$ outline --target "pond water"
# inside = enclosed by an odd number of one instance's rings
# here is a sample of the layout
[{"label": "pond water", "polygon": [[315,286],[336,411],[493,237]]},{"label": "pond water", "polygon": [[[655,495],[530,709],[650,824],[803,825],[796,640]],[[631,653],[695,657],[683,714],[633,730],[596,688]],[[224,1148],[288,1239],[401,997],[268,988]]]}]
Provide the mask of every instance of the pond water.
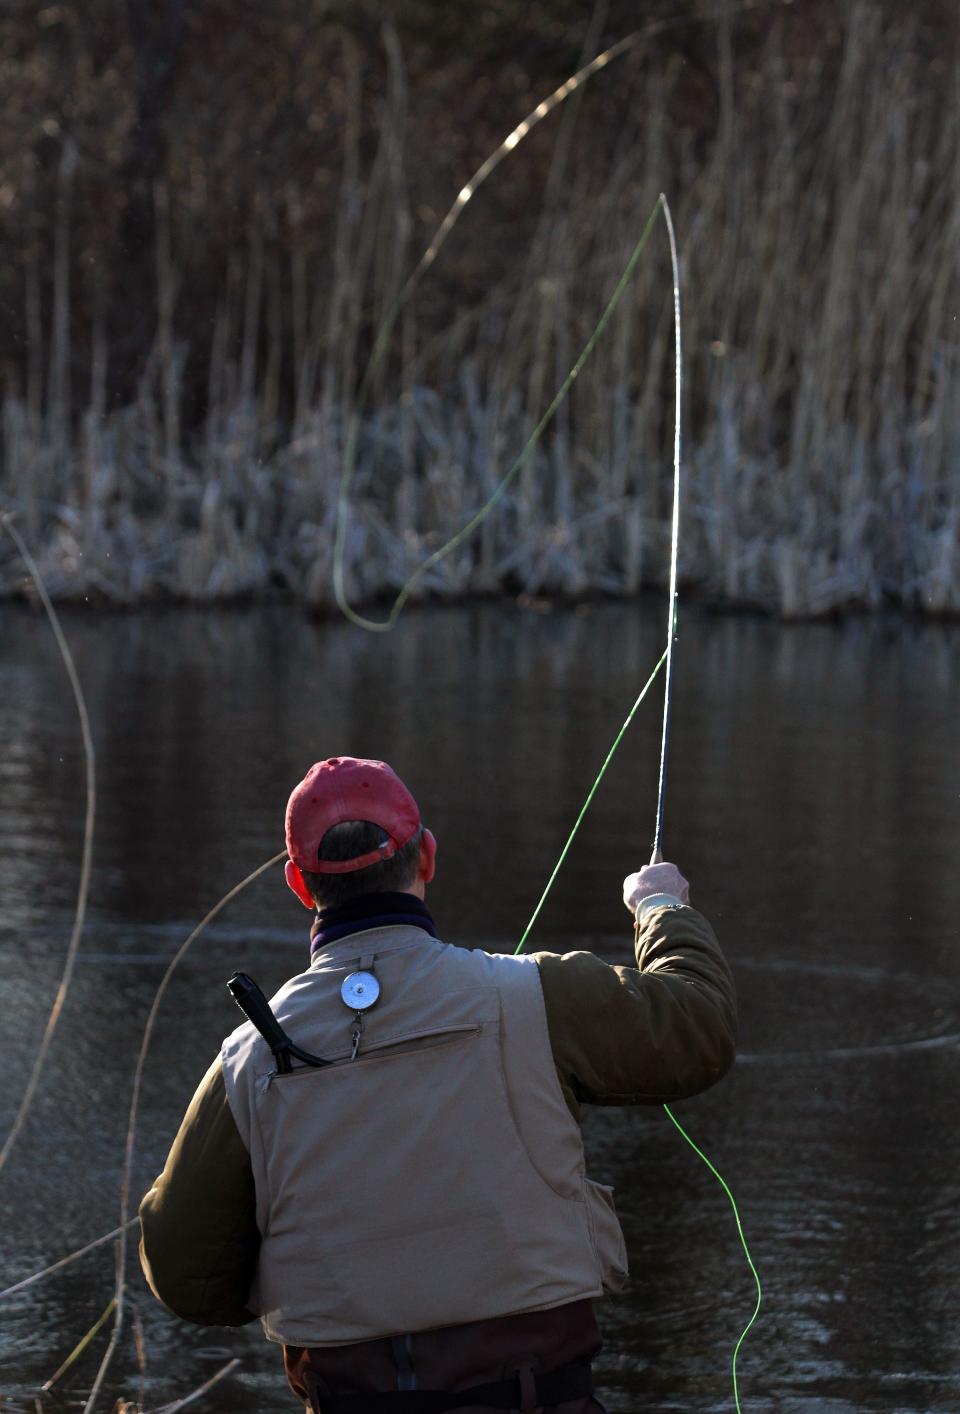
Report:
[{"label": "pond water", "polygon": [[[960,1129],[956,1117],[960,1067],[960,631],[885,621],[793,627],[685,612],[681,621],[664,852],[681,865],[733,963],[741,1000],[741,1057],[727,1080],[674,1111],[733,1188],[764,1290],[764,1307],[738,1358],[740,1401],[746,1411],[926,1414],[960,1410]],[[496,605],[410,612],[391,635],[374,637],[341,622],[315,623],[292,609],[63,614],[90,706],[98,757],[98,811],[91,907],[75,977],[30,1119],[0,1178],[4,1287],[115,1227],[132,1070],[147,1013],[166,964],[196,921],[238,880],[281,847],[285,796],[312,760],[342,752],[388,758],[410,783],[441,846],[430,905],[446,940],[512,951],[604,754],[660,651],[662,605],[645,602],[560,613]],[[634,1271],[627,1293],[601,1310],[607,1344],[597,1368],[612,1412],[732,1410],[731,1350],[753,1307],[755,1289],[723,1189],[658,1109],[589,1111],[584,1125],[594,1177],[615,1184]],[[42,616],[9,605],[0,609],[0,922],[3,1084],[0,1135],[8,1133],[56,987],[72,921],[82,842],[83,756],[75,709],[51,633]],[[241,895],[198,942],[170,981],[147,1062],[135,1154],[136,1195],[153,1179],[194,1085],[237,1016],[223,983],[237,967],[253,973],[268,991],[304,963],[307,920],[275,869]],[[655,805],[660,703],[656,692],[639,712],[539,920],[531,944],[627,959],[631,930],[619,896],[622,876],[648,859]],[[149,1410],[192,1391],[235,1354],[242,1364],[197,1406],[214,1411],[280,1411],[296,1407],[259,1329],[204,1331],[178,1323],[151,1300],[131,1260],[130,1300],[143,1334],[140,1354],[129,1325],[98,1408],[141,1397]],[[105,1331],[50,1396],[36,1393],[104,1309],[114,1280],[107,1246],[0,1305],[0,1408],[53,1410],[81,1405],[104,1347]]]}]

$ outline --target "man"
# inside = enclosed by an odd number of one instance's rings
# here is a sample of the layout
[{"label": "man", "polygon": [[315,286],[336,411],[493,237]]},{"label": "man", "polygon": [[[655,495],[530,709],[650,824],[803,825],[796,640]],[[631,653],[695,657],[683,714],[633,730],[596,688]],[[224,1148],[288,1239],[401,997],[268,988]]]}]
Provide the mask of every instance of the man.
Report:
[{"label": "man", "polygon": [[282,1344],[289,1385],[315,1414],[428,1414],[445,1408],[480,1414],[503,1409],[579,1414],[602,1409],[592,1394],[589,1363],[601,1346],[592,1299],[623,1286],[627,1259],[610,1192],[586,1178],[578,1118],[581,1104],[657,1104],[698,1093],[723,1076],[735,1054],[735,1004],[732,980],[708,922],[688,905],[688,886],[672,863],[647,866],[625,880],[624,899],[636,919],[636,969],[609,966],[589,953],[496,956],[442,944],[423,900],[435,868],[436,843],[407,788],[384,762],[338,757],[315,764],[291,795],[286,812],[287,883],[314,916],[309,969],[282,986],[270,1005],[294,1051],[284,1050],[247,1022],[228,1038],[190,1105],[162,1173],[141,1204],[143,1267],[154,1294],[176,1314],[204,1325],[239,1325],[259,1316],[268,1338]]}]

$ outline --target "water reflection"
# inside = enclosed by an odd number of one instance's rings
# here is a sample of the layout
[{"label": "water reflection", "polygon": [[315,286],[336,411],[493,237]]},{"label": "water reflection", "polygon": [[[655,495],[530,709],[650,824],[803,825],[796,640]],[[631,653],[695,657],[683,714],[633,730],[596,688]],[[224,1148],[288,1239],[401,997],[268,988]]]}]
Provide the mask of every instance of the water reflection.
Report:
[{"label": "water reflection", "polygon": [[[766,1306],[740,1357],[743,1409],[953,1411],[960,1407],[956,1342],[960,1139],[953,1115],[960,1023],[957,717],[960,635],[937,627],[872,621],[782,629],[759,620],[688,615],[682,619],[665,848],[683,864],[735,962],[742,999],[744,1061],[719,1089],[677,1110],[734,1188],[766,1291]],[[163,964],[212,901],[278,848],[284,798],[308,761],[339,751],[386,756],[409,778],[440,841],[440,869],[431,904],[449,939],[506,948],[518,937],[600,761],[660,650],[662,607],[659,603],[544,614],[491,607],[412,613],[385,639],[283,609],[65,617],[94,720],[101,798],[89,929],[48,1073],[25,1136],[0,1182],[6,1232],[3,1280],[13,1281],[114,1225],[132,1062]],[[724,1193],[657,1111],[590,1113],[586,1133],[597,1176],[616,1184],[635,1271],[629,1294],[603,1313],[608,1342],[599,1370],[613,1411],[731,1409],[730,1351],[753,1305],[753,1290]],[[7,607],[0,622],[0,812],[5,1084],[0,1127],[10,1123],[53,992],[71,922],[82,834],[83,762],[70,692],[42,619]],[[147,1070],[137,1155],[137,1187],[156,1171],[190,1089],[235,1016],[222,981],[241,966],[270,986],[301,965],[302,916],[275,873],[257,883],[184,961],[166,1003]],[[660,715],[653,701],[641,711],[536,929],[534,945],[627,955],[619,879],[646,857],[653,825]],[[112,1282],[108,1248],[4,1306],[0,1385],[9,1407],[33,1408],[33,1394],[105,1306]],[[274,1354],[254,1333],[197,1332],[168,1318],[135,1288],[147,1334],[146,1403],[156,1405],[199,1384],[234,1351],[245,1371],[205,1400],[211,1410],[289,1409]],[[139,1378],[130,1344],[109,1393],[131,1397]],[[95,1356],[77,1368],[89,1383]]]}]

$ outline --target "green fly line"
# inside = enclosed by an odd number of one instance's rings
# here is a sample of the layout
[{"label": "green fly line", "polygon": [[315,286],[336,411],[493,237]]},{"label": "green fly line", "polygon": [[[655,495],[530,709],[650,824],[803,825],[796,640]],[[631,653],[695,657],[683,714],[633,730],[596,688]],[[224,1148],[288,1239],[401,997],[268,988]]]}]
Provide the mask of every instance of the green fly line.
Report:
[{"label": "green fly line", "polygon": [[762,1290],[759,1276],[751,1255],[744,1233],[738,1208],[732,1192],[725,1180],[708,1157],[698,1146],[684,1129],[668,1105],[664,1104],[663,1110],[684,1139],[704,1163],[720,1184],[730,1203],[745,1256],[756,1285],[756,1301],[754,1309],[735,1345],[732,1358],[732,1373],[734,1398],[737,1414],[741,1411],[738,1388],[737,1371],[737,1360],[742,1343],[753,1325],[759,1313],[762,1299]]},{"label": "green fly line", "polygon": [[540,897],[515,950],[515,956],[522,952],[539,914],[550,892],[602,780],[613,757],[661,668],[667,660],[666,650],[651,673],[624,721],[589,791]]},{"label": "green fly line", "polygon": [[426,573],[472,535],[488,517],[527,463],[549,424],[588,360],[631,281],[660,211],[665,206],[665,198],[661,195],[655,205],[608,302],[578,358],[569,371],[520,452],[481,508],[454,534],[415,568],[401,587],[385,619],[374,620],[356,611],[346,600],[344,590],[344,541],[349,512],[349,493],[355,449],[357,416],[353,416],[345,450],[346,465],[338,496],[333,572],[335,597],[339,608],[350,621],[367,631],[388,632],[394,627],[414,588]]},{"label": "green fly line", "polygon": [[[661,192],[611,296],[584,347],[522,449],[485,503],[457,532],[418,565],[404,582],[384,620],[373,620],[355,610],[347,601],[344,589],[344,546],[359,419],[356,409],[346,438],[344,467],[338,496],[333,571],[335,599],[343,614],[357,626],[372,632],[392,631],[411,594],[425,573],[472,535],[494,510],[527,462],[540,439],[599,341],[633,276],[658,216],[662,212],[668,234],[672,264],[675,343],[675,413],[673,460],[673,489],[667,645],[619,730],[595,778],[514,953],[522,952],[610,763],[661,668],[667,666],[657,806],[652,862],[660,859],[673,677],[673,656],[677,623],[681,441],[682,366],[679,267],[672,217],[666,197]],[[736,1362],[743,1342],[759,1312],[762,1292],[759,1277],[749,1251],[733,1192],[714,1165],[690,1136],[667,1105],[662,1106],[672,1124],[721,1185],[732,1207],[740,1239],[757,1288],[756,1306],[736,1343],[732,1357],[733,1394],[737,1414],[741,1414]],[[361,404],[374,369],[386,344],[382,326],[361,386]],[[384,322],[391,323],[411,284],[431,262],[424,257]],[[466,200],[472,193],[469,183],[460,195]],[[450,209],[459,215],[460,205]],[[430,261],[436,253],[431,245]]]}]

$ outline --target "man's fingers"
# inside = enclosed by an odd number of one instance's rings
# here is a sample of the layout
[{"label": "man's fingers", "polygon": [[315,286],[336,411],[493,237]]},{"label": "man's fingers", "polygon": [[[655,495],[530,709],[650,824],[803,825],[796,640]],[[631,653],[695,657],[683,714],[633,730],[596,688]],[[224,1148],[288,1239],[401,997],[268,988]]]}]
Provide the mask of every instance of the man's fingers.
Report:
[{"label": "man's fingers", "polygon": [[689,883],[675,866],[667,861],[645,866],[624,879],[623,896],[625,905],[633,912],[643,899],[657,893],[665,893],[677,898],[686,904],[689,900]]}]

